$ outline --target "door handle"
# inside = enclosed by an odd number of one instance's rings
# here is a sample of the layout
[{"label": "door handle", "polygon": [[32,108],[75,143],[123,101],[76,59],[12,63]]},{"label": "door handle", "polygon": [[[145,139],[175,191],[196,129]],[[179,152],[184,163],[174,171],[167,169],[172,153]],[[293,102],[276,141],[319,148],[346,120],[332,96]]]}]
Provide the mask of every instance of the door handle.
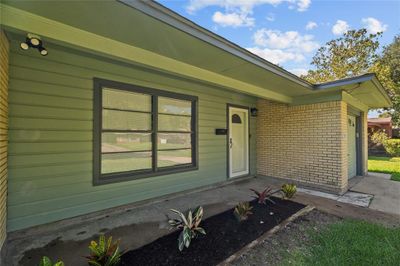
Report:
[{"label": "door handle", "polygon": [[229,141],[229,146],[232,150],[233,143],[232,138],[230,138]]}]

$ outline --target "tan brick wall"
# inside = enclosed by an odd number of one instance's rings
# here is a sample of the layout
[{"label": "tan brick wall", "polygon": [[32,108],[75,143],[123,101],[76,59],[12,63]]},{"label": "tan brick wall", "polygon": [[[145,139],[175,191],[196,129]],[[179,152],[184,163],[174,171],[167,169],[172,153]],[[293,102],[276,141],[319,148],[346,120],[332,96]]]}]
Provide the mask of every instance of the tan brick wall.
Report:
[{"label": "tan brick wall", "polygon": [[9,48],[9,44],[4,32],[0,29],[0,250],[3,245],[6,238],[6,212],[7,190],[7,152],[8,138],[7,134],[8,124],[8,64]]},{"label": "tan brick wall", "polygon": [[257,171],[259,175],[288,179],[308,185],[340,193],[347,188],[347,106],[343,101],[330,102],[296,106],[290,106],[265,100],[259,100],[257,106],[259,113],[257,120]]}]

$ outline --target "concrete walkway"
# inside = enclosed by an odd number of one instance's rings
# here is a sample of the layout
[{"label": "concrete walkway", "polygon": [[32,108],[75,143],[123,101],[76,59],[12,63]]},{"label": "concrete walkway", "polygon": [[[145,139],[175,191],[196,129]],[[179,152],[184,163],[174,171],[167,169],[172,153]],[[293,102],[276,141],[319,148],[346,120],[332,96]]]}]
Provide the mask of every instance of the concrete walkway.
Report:
[{"label": "concrete walkway", "polygon": [[386,174],[376,173],[369,173],[369,175],[359,179],[350,188],[351,191],[364,193],[373,195],[373,198],[369,206],[369,208],[381,211],[400,215],[400,182],[390,180],[390,175]]},{"label": "concrete walkway", "polygon": [[309,189],[299,188],[298,187],[298,192],[311,195],[330,199],[362,207],[369,207],[370,203],[373,199],[373,195],[372,194],[360,193],[361,192],[348,191],[342,195],[332,194]]},{"label": "concrete walkway", "polygon": [[[7,248],[6,265],[37,265],[41,256],[48,255],[54,260],[59,258],[63,259],[66,265],[82,266],[87,264],[83,256],[88,255],[88,243],[102,233],[112,235],[114,239],[121,239],[121,249],[126,250],[135,249],[160,237],[170,232],[168,228],[166,215],[170,214],[169,209],[173,208],[183,210],[201,205],[204,207],[206,217],[211,216],[231,208],[241,201],[247,201],[252,199],[252,193],[248,190],[252,188],[260,190],[267,186],[278,188],[281,184],[272,182],[268,179],[259,177],[245,179],[222,186],[180,194],[157,200],[124,206],[116,209],[104,211],[96,214],[42,226],[10,234]],[[400,226],[400,216],[360,207],[341,202],[302,193],[298,193],[293,200],[308,205],[313,205],[318,209],[341,217],[359,219],[380,223],[390,226]]]}]

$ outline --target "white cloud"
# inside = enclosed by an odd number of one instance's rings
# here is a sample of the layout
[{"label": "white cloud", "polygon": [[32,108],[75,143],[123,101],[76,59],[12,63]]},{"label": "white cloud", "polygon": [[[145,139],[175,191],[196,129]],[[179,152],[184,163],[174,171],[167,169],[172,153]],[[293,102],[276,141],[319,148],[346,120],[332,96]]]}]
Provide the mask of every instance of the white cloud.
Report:
[{"label": "white cloud", "polygon": [[337,20],[335,24],[332,28],[332,30],[333,34],[338,35],[340,35],[346,32],[350,29],[350,27],[346,21],[341,20]]},{"label": "white cloud", "polygon": [[268,4],[276,6],[284,2],[290,3],[290,6],[295,5],[298,11],[302,12],[307,10],[311,4],[311,0],[191,0],[189,4],[186,8],[188,13],[193,13],[201,9],[205,8],[209,6],[216,6],[224,8],[227,10],[238,9],[244,12],[251,13],[254,7],[261,5]]},{"label": "white cloud", "polygon": [[311,0],[300,0],[298,1],[297,2],[297,8],[298,6],[297,10],[300,12],[303,12],[307,10],[309,7],[311,3]]},{"label": "white cloud", "polygon": [[310,35],[302,35],[296,31],[292,31],[282,32],[278,30],[269,30],[264,28],[257,31],[253,36],[254,41],[257,46],[265,47],[273,49],[285,49],[291,51],[289,52],[309,53],[315,50],[319,47],[319,44],[314,40],[314,36]]},{"label": "white cloud", "polygon": [[300,62],[305,60],[305,58],[302,54],[298,53],[284,51],[279,49],[271,49],[265,48],[263,49],[258,47],[254,47],[252,48],[247,48],[247,50],[275,64],[281,64],[290,61]]},{"label": "white cloud", "polygon": [[254,23],[255,19],[251,17],[244,13],[234,13],[236,12],[228,13],[223,13],[219,11],[215,12],[212,18],[213,21],[218,24],[224,27],[230,26],[235,27],[249,26],[248,27],[254,26]]},{"label": "white cloud", "polygon": [[302,75],[306,75],[308,72],[308,70],[303,68],[295,68],[293,69],[289,69],[288,71],[300,77]]},{"label": "white cloud", "polygon": [[278,30],[272,30],[263,28],[255,32],[253,36],[255,47],[246,48],[251,52],[275,64],[282,64],[286,62],[303,62],[310,53],[319,48],[319,44],[314,40],[314,36],[310,35],[303,35],[295,31],[282,32]]},{"label": "white cloud", "polygon": [[313,21],[309,21],[306,26],[306,28],[305,26],[306,30],[311,30],[319,26],[318,25],[317,23]]},{"label": "white cloud", "polygon": [[363,18],[361,21],[362,23],[368,31],[369,32],[373,34],[375,34],[379,32],[385,32],[388,27],[388,25],[384,24],[380,21],[372,17],[367,17],[369,18]]}]

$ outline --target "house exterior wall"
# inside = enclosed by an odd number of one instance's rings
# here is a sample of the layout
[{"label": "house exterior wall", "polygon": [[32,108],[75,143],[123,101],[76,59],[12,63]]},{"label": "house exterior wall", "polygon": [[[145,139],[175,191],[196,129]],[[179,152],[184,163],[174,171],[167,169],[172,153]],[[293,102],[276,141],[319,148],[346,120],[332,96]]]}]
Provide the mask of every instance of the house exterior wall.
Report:
[{"label": "house exterior wall", "polygon": [[[195,82],[124,63],[89,55],[74,50],[46,44],[49,54],[44,58],[35,50],[21,51],[18,42],[11,42],[9,98],[10,111],[9,126],[9,183],[8,230],[12,231],[134,202],[215,183],[227,180],[227,147],[226,136],[215,135],[215,128],[226,128],[226,103],[256,107],[256,98],[212,87],[203,83]],[[93,91],[93,77],[106,79],[191,95],[198,96],[199,170],[97,186],[93,186],[92,181]],[[255,137],[250,138],[250,173],[256,175],[256,160]],[[256,118],[250,118],[250,135],[255,136]]]},{"label": "house exterior wall", "polygon": [[8,127],[8,70],[9,46],[9,42],[4,32],[0,29],[0,251],[6,239],[6,219],[7,211],[6,207],[7,199],[7,146],[8,137],[7,133]]},{"label": "house exterior wall", "polygon": [[347,188],[347,105],[343,101],[339,101],[293,106],[258,99],[257,106],[259,113],[257,120],[257,174],[286,179],[306,185],[340,193]]}]

